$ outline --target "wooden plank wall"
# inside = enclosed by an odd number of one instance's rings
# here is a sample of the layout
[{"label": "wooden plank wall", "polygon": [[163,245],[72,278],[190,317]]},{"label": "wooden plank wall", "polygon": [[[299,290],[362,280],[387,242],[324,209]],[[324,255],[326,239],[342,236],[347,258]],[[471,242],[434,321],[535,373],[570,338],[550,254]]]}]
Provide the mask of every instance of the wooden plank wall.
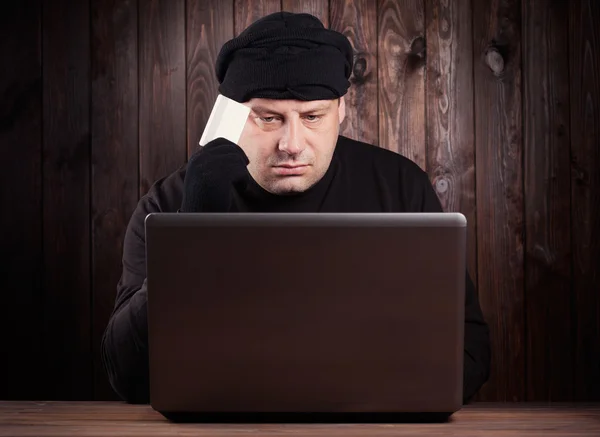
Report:
[{"label": "wooden plank wall", "polygon": [[90,112],[91,108],[90,43],[90,0],[59,0],[55,2],[43,2],[42,27],[42,114],[43,120],[42,155],[43,279],[42,308],[43,352],[44,398],[83,398],[92,393],[92,344],[90,334],[92,322],[91,231],[91,133]]},{"label": "wooden plank wall", "polygon": [[600,3],[594,0],[571,0],[569,15],[570,116],[571,146],[570,152],[571,168],[571,264],[572,268],[571,309],[574,321],[571,339],[575,353],[573,367],[575,372],[574,397],[583,399],[598,398],[600,390],[600,325],[600,270],[599,266],[600,254],[600,57]]},{"label": "wooden plank wall", "polygon": [[91,216],[92,222],[92,298],[93,322],[91,336],[93,359],[94,397],[101,399],[114,397],[112,390],[106,383],[106,375],[100,364],[100,343],[106,323],[114,305],[114,295],[106,291],[114,289],[120,277],[121,258],[124,235],[130,215],[137,203],[139,190],[139,179],[138,78],[138,0],[93,2],[91,14],[92,86],[91,128],[92,166]]},{"label": "wooden plank wall", "polygon": [[113,305],[125,227],[137,202],[155,180],[177,169],[194,152],[218,91],[213,67],[221,45],[262,15],[281,10],[312,13],[350,39],[356,56],[342,134],[405,154],[427,171],[445,210],[463,212],[468,218],[468,266],[492,332],[493,374],[477,400],[600,401],[600,129],[600,3],[594,0],[325,0],[59,0],[25,0],[0,6],[0,49],[8,60],[0,69],[1,226],[0,325],[4,353],[0,368],[7,377],[0,386],[0,399],[115,399],[100,364],[99,342]]},{"label": "wooden plank wall", "polygon": [[44,376],[40,370],[40,363],[43,363],[43,292],[42,137],[42,6],[40,0],[26,0],[12,5],[9,13],[0,13],[0,49],[11,62],[0,67],[0,160],[1,167],[0,202],[2,209],[0,220],[0,340],[4,352],[0,364],[3,377],[0,393],[0,399],[32,398],[45,395]]},{"label": "wooden plank wall", "polygon": [[[550,398],[572,398],[574,385],[564,384],[562,374],[574,375],[573,358],[576,350],[570,336],[573,331],[574,318],[570,309],[571,257],[570,177],[569,75],[568,22],[568,2],[547,2],[538,0],[524,4],[522,17],[524,31],[522,35],[523,65],[523,127],[525,262],[525,304],[526,334],[524,344],[526,353],[526,399],[539,400]],[[561,323],[548,323],[548,320],[555,320]]]},{"label": "wooden plank wall", "polygon": [[493,377],[486,388],[485,399],[523,400],[525,379],[524,316],[524,245],[522,159],[523,147],[522,137],[521,60],[521,8],[518,0],[501,2],[473,2],[474,94],[475,128],[478,281],[481,304],[491,328],[494,360]]}]

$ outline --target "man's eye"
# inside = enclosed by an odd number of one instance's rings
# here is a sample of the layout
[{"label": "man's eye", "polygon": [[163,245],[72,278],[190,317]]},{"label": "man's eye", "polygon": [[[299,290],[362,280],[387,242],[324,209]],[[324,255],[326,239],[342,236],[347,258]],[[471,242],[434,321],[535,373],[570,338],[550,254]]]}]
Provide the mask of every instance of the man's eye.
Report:
[{"label": "man's eye", "polygon": [[307,121],[312,122],[318,121],[320,118],[320,116],[318,115],[308,115],[305,117]]},{"label": "man's eye", "polygon": [[273,122],[275,119],[276,118],[272,116],[270,117],[260,117],[260,119],[262,122],[269,123]]}]

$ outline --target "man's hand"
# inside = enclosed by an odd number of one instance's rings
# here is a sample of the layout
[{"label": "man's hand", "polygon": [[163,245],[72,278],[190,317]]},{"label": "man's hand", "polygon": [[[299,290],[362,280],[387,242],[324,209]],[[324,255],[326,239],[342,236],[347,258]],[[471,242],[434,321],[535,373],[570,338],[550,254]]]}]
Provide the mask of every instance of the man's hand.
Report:
[{"label": "man's hand", "polygon": [[227,212],[230,208],[232,201],[232,191],[234,186],[245,184],[250,176],[247,167],[249,161],[245,153],[239,146],[224,138],[216,138],[208,143],[191,157],[188,163],[184,184],[181,212]]}]

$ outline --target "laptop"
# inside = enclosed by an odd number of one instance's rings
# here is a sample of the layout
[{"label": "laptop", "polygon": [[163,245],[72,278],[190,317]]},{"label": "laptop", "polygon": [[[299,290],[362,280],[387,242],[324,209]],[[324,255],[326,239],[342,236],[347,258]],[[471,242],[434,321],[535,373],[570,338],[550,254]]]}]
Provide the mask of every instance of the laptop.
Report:
[{"label": "laptop", "polygon": [[465,281],[466,219],[461,213],[211,213],[205,214],[151,213],[146,218],[150,393],[151,407],[170,419],[213,417],[220,414],[278,414],[431,413],[445,418],[462,407]]}]

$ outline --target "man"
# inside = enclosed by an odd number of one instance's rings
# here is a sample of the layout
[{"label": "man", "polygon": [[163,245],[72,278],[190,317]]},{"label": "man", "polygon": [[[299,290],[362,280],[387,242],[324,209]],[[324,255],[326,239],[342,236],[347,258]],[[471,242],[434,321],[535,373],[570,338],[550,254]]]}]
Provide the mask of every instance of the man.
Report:
[{"label": "man", "polygon": [[[152,212],[441,212],[442,208],[426,174],[415,163],[391,151],[339,136],[339,126],[345,116],[344,96],[349,86],[353,55],[350,43],[342,34],[324,28],[321,22],[311,15],[280,12],[260,19],[222,47],[215,65],[220,93],[250,107],[251,111],[238,146],[222,138],[211,141],[191,157],[188,164],[169,176],[156,182],[140,200],[127,228],[124,245],[122,275],[118,285],[115,307],[102,340],[102,358],[112,387],[127,403],[149,402],[147,307],[144,218]],[[490,362],[489,333],[468,274],[465,309],[464,401],[468,402],[488,378]]]}]

